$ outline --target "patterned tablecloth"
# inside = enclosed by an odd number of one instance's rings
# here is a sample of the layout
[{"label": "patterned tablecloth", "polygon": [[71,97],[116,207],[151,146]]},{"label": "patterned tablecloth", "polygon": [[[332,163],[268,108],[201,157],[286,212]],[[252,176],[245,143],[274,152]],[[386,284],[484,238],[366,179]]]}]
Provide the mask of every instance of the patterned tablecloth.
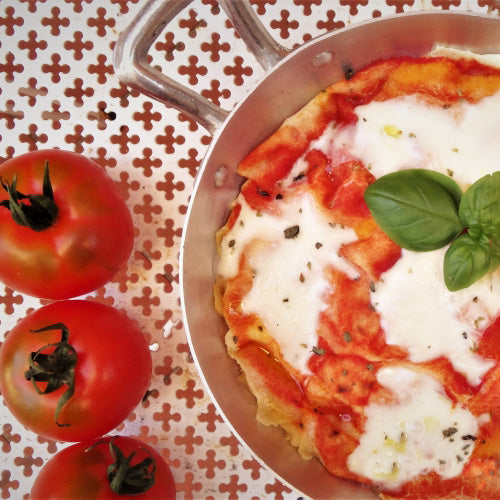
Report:
[{"label": "patterned tablecloth", "polygon": [[[172,467],[179,498],[297,498],[301,494],[290,489],[257,462],[232,434],[208,396],[194,365],[183,328],[179,294],[178,255],[183,224],[194,179],[212,137],[205,130],[178,112],[122,86],[113,72],[112,53],[118,34],[129,24],[145,0],[0,0],[0,160],[38,149],[56,147],[75,151],[93,158],[115,180],[130,209],[135,225],[135,245],[127,265],[114,281],[87,298],[116,306],[139,323],[151,346],[154,364],[152,383],[146,399],[114,432],[138,437],[156,447]],[[195,0],[158,38],[150,51],[155,64],[168,74],[228,110],[263,76],[263,72],[235,32],[215,0]],[[499,16],[500,2],[489,0],[252,0],[254,8],[276,41],[290,48],[324,32],[375,17],[410,11],[440,9],[467,10]],[[41,439],[17,423],[2,403],[0,407],[0,498],[27,498],[35,476],[48,458],[68,444]],[[0,286],[0,339],[24,314],[46,303]]]}]

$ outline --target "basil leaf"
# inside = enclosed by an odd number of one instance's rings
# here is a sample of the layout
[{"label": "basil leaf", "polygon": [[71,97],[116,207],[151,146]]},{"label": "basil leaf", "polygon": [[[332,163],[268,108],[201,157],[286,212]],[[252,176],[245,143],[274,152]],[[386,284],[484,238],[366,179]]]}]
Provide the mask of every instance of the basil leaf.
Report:
[{"label": "basil leaf", "polygon": [[457,184],[451,179],[442,174],[421,169],[410,169],[391,173],[383,176],[367,187],[364,198],[375,220],[386,234],[396,243],[402,247],[413,251],[427,251],[437,249],[452,241],[463,228],[458,213],[458,207],[461,191]]},{"label": "basil leaf", "polygon": [[482,234],[479,239],[475,239],[468,233],[463,233],[454,240],[448,249],[445,254],[443,266],[444,280],[447,287],[450,291],[456,291],[468,287],[485,275],[492,266],[492,253],[490,243],[486,235]]},{"label": "basil leaf", "polygon": [[499,235],[494,235],[492,239],[490,239],[490,244],[492,255],[492,262],[491,266],[492,270],[495,270],[500,264],[500,237],[497,236]]},{"label": "basil leaf", "polygon": [[447,176],[435,171],[430,170],[418,169],[412,169],[419,171],[421,176],[425,176],[434,181],[440,184],[443,188],[447,190],[454,200],[457,208],[459,207],[463,193],[460,187],[454,180]]},{"label": "basil leaf", "polygon": [[469,187],[463,196],[460,204],[459,215],[465,227],[468,227],[473,238],[482,233],[486,234],[490,238],[500,239],[500,172],[493,172],[495,173],[486,175],[475,182]]}]

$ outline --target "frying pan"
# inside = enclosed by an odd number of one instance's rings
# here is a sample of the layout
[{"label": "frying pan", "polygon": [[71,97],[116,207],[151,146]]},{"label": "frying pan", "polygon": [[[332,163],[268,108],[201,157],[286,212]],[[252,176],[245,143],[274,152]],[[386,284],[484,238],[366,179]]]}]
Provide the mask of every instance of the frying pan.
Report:
[{"label": "frying pan", "polygon": [[500,19],[485,15],[454,11],[426,11],[397,15],[359,23],[318,37],[292,51],[283,47],[274,40],[262,25],[247,1],[219,0],[225,13],[259,63],[266,71],[263,78],[230,113],[189,89],[172,80],[148,64],[147,56],[152,44],[166,26],[192,0],[149,0],[118,39],[115,48],[115,72],[123,83],[188,115],[212,134],[212,141],[197,176],[187,215],[182,238],[180,260],[181,296],[186,334],[197,368],[218,410],[241,442],[249,448],[260,462],[270,469],[285,483],[311,498],[376,498],[375,494],[367,489],[329,475],[317,460],[304,461],[286,441],[281,429],[260,425],[256,419],[256,404],[254,398],[239,379],[239,369],[226,353],[223,338],[226,328],[224,322],[214,310],[212,288],[214,280],[215,249],[215,232],[225,223],[229,204],[236,196],[242,180],[236,173],[237,165],[256,146],[276,129],[284,119],[300,109],[306,102],[330,84],[342,77],[347,68],[358,69],[375,60],[400,55],[418,56],[426,53],[438,44],[485,53],[500,53]]}]

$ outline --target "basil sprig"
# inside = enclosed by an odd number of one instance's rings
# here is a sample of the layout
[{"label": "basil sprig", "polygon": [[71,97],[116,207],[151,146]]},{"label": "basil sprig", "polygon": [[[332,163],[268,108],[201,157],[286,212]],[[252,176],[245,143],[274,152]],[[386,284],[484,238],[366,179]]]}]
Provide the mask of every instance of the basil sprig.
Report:
[{"label": "basil sprig", "polygon": [[447,176],[433,171],[421,169],[410,169],[391,173],[379,178],[366,189],[365,200],[374,218],[379,225],[394,242],[404,248],[415,251],[431,251],[451,244],[444,255],[443,272],[445,284],[451,292],[466,288],[481,278],[490,270],[496,269],[500,263],[500,172],[486,175],[470,186],[463,194],[457,183]]}]

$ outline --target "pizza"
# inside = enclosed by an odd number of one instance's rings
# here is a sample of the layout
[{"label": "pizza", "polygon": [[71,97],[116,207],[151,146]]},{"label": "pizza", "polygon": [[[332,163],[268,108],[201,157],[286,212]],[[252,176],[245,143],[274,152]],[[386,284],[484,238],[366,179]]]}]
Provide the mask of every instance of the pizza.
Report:
[{"label": "pizza", "polygon": [[227,324],[225,340],[228,353],[240,366],[242,380],[257,399],[257,419],[265,425],[280,426],[303,459],[317,457],[331,474],[360,483],[385,498],[500,498],[500,481],[497,469],[500,447],[500,273],[494,269],[459,291],[449,291],[444,284],[442,263],[446,247],[423,252],[409,250],[396,243],[374,217],[364,197],[368,188],[390,173],[413,169],[436,172],[454,181],[464,192],[481,177],[500,171],[500,65],[466,52],[443,50],[421,57],[400,57],[377,61],[328,87],[287,120],[241,162],[237,171],[244,179],[226,222],[216,235],[218,253],[214,305]]}]

